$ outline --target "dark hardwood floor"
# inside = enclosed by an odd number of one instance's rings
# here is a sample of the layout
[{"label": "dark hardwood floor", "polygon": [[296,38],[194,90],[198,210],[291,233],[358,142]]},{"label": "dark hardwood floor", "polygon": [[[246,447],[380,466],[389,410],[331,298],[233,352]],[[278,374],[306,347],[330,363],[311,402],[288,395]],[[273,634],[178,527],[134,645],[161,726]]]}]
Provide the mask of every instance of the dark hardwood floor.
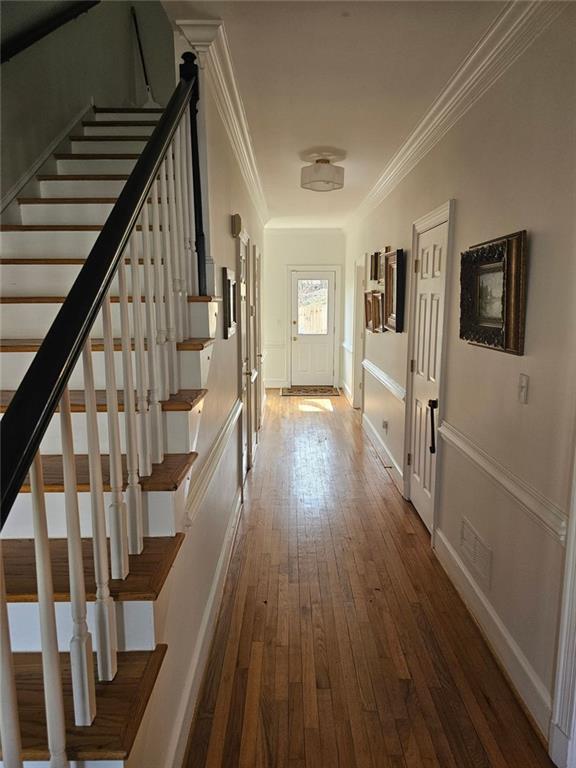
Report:
[{"label": "dark hardwood floor", "polygon": [[314,766],[350,768],[549,768],[553,767],[473,621],[432,552],[429,537],[412,507],[403,501],[361,430],[359,418],[343,397],[309,400],[270,393],[256,464],[247,481],[247,498],[226,583],[222,607],[201,695],[189,739],[185,768],[310,768]]}]

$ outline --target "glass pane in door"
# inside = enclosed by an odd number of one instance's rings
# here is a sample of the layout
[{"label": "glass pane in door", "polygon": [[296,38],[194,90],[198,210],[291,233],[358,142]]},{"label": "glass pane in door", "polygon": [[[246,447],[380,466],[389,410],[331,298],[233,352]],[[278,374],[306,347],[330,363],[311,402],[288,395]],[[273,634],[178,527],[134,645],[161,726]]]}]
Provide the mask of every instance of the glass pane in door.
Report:
[{"label": "glass pane in door", "polygon": [[298,291],[297,296],[298,314],[297,323],[299,335],[328,335],[328,280],[320,279],[298,279]]}]

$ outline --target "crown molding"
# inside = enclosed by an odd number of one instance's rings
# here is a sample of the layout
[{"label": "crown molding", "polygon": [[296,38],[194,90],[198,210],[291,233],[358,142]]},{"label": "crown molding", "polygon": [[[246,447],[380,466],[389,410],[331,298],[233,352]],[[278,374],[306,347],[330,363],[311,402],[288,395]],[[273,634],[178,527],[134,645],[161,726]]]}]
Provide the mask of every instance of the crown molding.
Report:
[{"label": "crown molding", "polygon": [[351,224],[364,218],[377,207],[460,119],[507,70],[548,26],[555,20],[568,4],[560,2],[512,0],[495,19],[482,37],[472,49],[419,123],[390,161],[371,190],[349,218],[346,224]]},{"label": "crown molding", "polygon": [[218,110],[226,129],[233,150],[252,201],[264,227],[269,218],[269,212],[256,162],[247,119],[235,76],[228,42],[222,20],[177,20],[175,23],[197,55],[200,68],[206,73],[211,85]]}]

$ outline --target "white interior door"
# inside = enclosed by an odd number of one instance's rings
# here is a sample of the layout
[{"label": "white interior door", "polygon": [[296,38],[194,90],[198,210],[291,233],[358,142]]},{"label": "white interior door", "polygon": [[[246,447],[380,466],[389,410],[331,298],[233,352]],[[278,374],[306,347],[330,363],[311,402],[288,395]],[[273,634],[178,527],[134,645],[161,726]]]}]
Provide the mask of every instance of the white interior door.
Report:
[{"label": "white interior door", "polygon": [[334,377],[335,297],[335,271],[293,271],[291,283],[291,305],[292,309],[291,328],[291,385],[332,385]]},{"label": "white interior door", "polygon": [[417,235],[414,300],[413,335],[410,458],[410,498],[428,529],[432,531],[434,520],[434,503],[439,385],[441,362],[448,232],[448,221]]}]

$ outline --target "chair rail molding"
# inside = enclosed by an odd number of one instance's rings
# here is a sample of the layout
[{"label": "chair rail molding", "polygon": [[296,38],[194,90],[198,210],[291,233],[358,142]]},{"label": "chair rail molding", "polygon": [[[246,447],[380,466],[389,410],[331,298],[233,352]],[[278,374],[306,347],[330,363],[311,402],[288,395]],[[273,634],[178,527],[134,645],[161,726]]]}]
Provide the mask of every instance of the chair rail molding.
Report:
[{"label": "chair rail molding", "polygon": [[191,480],[186,503],[186,511],[187,517],[186,528],[190,527],[205,497],[219,463],[228,445],[242,410],[243,405],[240,399],[237,398],[215,439],[205,461],[198,472]]},{"label": "chair rail molding", "polygon": [[253,149],[248,122],[235,75],[224,25],[220,20],[210,19],[206,20],[177,20],[176,25],[198,56],[200,68],[206,73],[211,83],[217,107],[224,124],[249,193],[263,226],[269,220],[269,213]]},{"label": "chair rail molding", "polygon": [[381,369],[368,359],[364,359],[361,366],[394,395],[400,401],[405,402],[406,396],[406,389]]},{"label": "chair rail molding", "polygon": [[517,476],[478,446],[468,437],[444,420],[437,431],[444,441],[455,448],[470,460],[494,481],[498,484],[549,534],[564,545],[566,537],[567,517],[565,511],[529,484]]},{"label": "chair rail molding", "polygon": [[542,32],[555,20],[568,4],[552,2],[524,2],[513,0],[508,3],[475,45],[432,104],[430,108],[387,165],[373,187],[349,218],[348,224],[361,220],[379,205],[417,164],[425,157],[442,138],[527,49]]}]

